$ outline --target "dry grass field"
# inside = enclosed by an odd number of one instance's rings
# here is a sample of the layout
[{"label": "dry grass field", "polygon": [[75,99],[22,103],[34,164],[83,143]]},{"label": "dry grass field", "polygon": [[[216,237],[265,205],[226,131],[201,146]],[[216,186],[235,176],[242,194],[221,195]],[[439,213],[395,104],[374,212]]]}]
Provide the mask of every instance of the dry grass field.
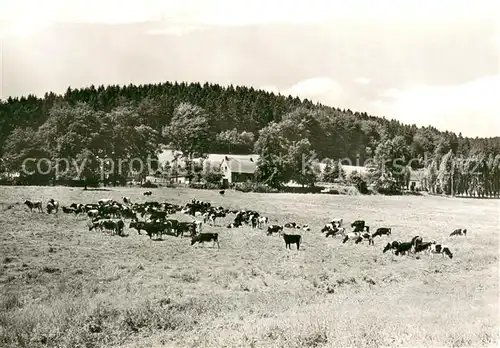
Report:
[{"label": "dry grass field", "polygon": [[[180,189],[152,189],[153,197],[143,197],[144,189],[116,188],[107,192],[55,187],[0,187],[0,347],[6,347],[380,347],[419,347],[498,346],[499,314],[499,202],[495,200],[452,199],[435,197],[402,197],[260,194],[227,191],[225,197],[211,191]],[[155,200],[183,204],[195,198],[228,208],[254,209],[269,217],[272,223],[296,222],[310,224],[312,231],[303,233],[301,250],[287,250],[280,235],[266,236],[264,231],[248,228],[232,229],[204,226],[204,231],[219,231],[221,249],[210,244],[191,246],[189,238],[164,237],[162,241],[155,241],[126,227],[126,238],[88,230],[86,217],[62,214],[32,213],[21,203],[26,199],[57,199],[63,206],[74,202],[89,203],[108,197],[120,200],[123,195],[137,201]],[[378,227],[392,227],[394,235],[375,240],[375,246],[344,244],[337,238],[324,238],[319,229],[333,217],[342,217],[346,222],[364,218],[374,231]],[[409,240],[416,235],[447,244],[454,254],[453,258],[426,255],[398,257],[381,251],[388,240]],[[448,237],[455,228],[468,228],[467,237]],[[218,225],[230,223],[235,215],[230,215]],[[184,215],[178,219],[190,220]]]}]

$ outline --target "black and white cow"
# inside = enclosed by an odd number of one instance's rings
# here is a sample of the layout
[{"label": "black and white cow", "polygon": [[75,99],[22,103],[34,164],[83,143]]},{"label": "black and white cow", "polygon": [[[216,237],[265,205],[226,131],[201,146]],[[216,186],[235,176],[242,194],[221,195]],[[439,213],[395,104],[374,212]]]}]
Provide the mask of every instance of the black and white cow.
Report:
[{"label": "black and white cow", "polygon": [[453,258],[453,255],[449,248],[445,245],[441,244],[437,244],[435,240],[431,242],[430,251],[432,257],[435,254],[440,254],[444,256],[446,255],[447,256],[451,259]]},{"label": "black and white cow", "polygon": [[279,233],[283,231],[283,226],[277,225],[269,225],[267,231],[267,235],[272,235],[274,233]]},{"label": "black and white cow", "polygon": [[41,201],[36,201],[32,202],[28,200],[25,200],[24,204],[27,205],[31,212],[34,210],[32,209],[36,209],[40,212],[44,211],[43,210],[42,203]]},{"label": "black and white cow", "polygon": [[59,208],[59,202],[55,201],[54,199],[50,199],[48,202],[46,207],[47,211],[49,214],[53,212],[57,213]]},{"label": "black and white cow", "polygon": [[350,240],[354,240],[356,245],[357,244],[358,244],[364,240],[368,240],[369,245],[374,245],[373,240],[371,236],[368,232],[350,232],[344,234],[343,244],[344,244]]},{"label": "black and white cow", "polygon": [[269,221],[268,217],[264,216],[260,216],[259,218],[258,216],[257,224],[259,229],[263,227],[264,225],[269,223]]},{"label": "black and white cow", "polygon": [[457,229],[453,231],[450,235],[451,236],[459,236],[463,235],[466,236],[467,230],[468,229]]},{"label": "black and white cow", "polygon": [[218,236],[218,233],[201,233],[197,235],[192,237],[191,241],[191,245],[193,245],[196,243],[201,243],[203,247],[204,246],[204,242],[214,241],[214,247],[216,243],[219,249],[220,247]]},{"label": "black and white cow", "polygon": [[342,227],[343,221],[343,219],[341,218],[333,218],[330,223],[338,228]]},{"label": "black and white cow", "polygon": [[352,229],[353,227],[353,232],[360,232],[364,231],[365,227],[365,223],[366,224],[364,220],[355,220],[351,225]]},{"label": "black and white cow", "polygon": [[395,255],[405,255],[405,254],[410,252],[414,244],[410,242],[393,241],[392,243],[388,243],[384,249],[383,248],[383,253],[384,253],[389,250],[394,250]]}]

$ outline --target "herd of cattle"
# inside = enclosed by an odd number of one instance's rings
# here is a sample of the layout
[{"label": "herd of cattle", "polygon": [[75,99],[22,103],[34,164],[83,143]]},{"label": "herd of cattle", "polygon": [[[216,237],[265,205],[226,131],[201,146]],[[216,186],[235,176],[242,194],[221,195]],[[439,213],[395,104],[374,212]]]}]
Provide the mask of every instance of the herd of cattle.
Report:
[{"label": "herd of cattle", "polygon": [[[107,231],[120,236],[124,236],[125,220],[130,219],[129,228],[137,231],[140,236],[142,230],[152,239],[153,237],[161,239],[163,235],[170,235],[181,237],[186,233],[191,237],[191,245],[212,241],[220,249],[218,233],[212,233],[202,232],[203,224],[216,225],[217,218],[224,218],[230,214],[235,214],[234,221],[225,227],[230,228],[238,228],[244,226],[261,229],[267,226],[267,235],[278,233],[284,238],[286,248],[290,248],[294,243],[298,251],[303,237],[296,233],[285,233],[284,229],[310,231],[310,227],[306,225],[301,226],[294,222],[288,222],[283,225],[269,224],[269,219],[255,211],[247,210],[231,210],[213,206],[208,202],[193,200],[183,206],[165,202],[150,201],[143,203],[132,203],[129,197],[122,197],[123,203],[110,199],[103,199],[91,204],[73,203],[69,206],[61,206],[63,213],[76,215],[83,214],[87,215],[89,219],[88,224],[89,231],[96,230]],[[380,227],[374,233],[370,233],[370,228],[364,220],[356,220],[350,224],[351,231],[346,231],[342,218],[334,218],[320,230],[327,237],[341,237],[344,244],[352,240],[356,245],[366,241],[370,245],[374,245],[375,237],[390,236],[393,229],[386,227]],[[433,240],[425,241],[420,236],[416,236],[407,242],[397,240],[387,243],[382,252],[392,251],[396,255],[415,254],[427,252],[431,255],[439,254],[453,258],[450,248]],[[43,205],[41,201],[31,201],[27,200],[23,203],[31,210],[43,212]],[[46,205],[47,213],[57,213],[59,209],[59,203],[51,198]],[[190,222],[179,221],[168,216],[180,213],[192,217]],[[467,235],[467,229],[456,229],[449,236]],[[146,191],[143,195],[151,196],[151,191]]]}]

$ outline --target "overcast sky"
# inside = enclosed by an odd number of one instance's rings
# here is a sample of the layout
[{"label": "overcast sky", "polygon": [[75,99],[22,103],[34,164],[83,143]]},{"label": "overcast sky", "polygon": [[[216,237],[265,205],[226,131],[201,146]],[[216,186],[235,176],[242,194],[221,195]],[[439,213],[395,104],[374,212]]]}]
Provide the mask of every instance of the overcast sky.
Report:
[{"label": "overcast sky", "polygon": [[144,0],[138,1],[88,0],[44,1],[0,0],[0,11],[2,50],[0,98],[32,94],[42,95],[47,91],[64,92],[68,86],[75,88],[91,85],[155,83],[168,80],[209,82],[250,86],[308,98],[325,104],[422,125],[429,125],[471,136],[500,136],[500,38],[498,1],[462,0],[349,1],[323,0],[292,1],[272,0]]}]

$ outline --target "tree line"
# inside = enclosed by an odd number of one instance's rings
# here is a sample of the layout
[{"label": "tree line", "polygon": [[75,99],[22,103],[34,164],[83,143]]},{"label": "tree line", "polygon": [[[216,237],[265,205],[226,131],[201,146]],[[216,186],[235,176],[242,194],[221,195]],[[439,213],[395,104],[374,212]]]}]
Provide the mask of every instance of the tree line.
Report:
[{"label": "tree line", "polygon": [[[312,185],[319,180],[330,182],[343,179],[338,163],[341,158],[367,165],[370,173],[364,177],[358,173],[346,178],[361,188],[371,186],[383,193],[396,192],[409,185],[410,172],[418,170],[424,188],[434,193],[498,196],[500,189],[500,138],[470,138],[451,132],[442,132],[433,127],[419,127],[358,112],[327,106],[309,101],[246,87],[210,84],[166,82],[161,84],[89,87],[78,89],[68,88],[64,94],[46,93],[42,99],[31,95],[19,98],[10,98],[0,102],[0,172],[19,172],[25,158],[49,158],[55,163],[43,163],[50,175],[23,174],[23,183],[53,181],[57,158],[73,158],[76,165],[66,169],[66,176],[74,175],[78,170],[78,165],[85,162],[81,176],[95,181],[103,158],[125,160],[155,158],[162,143],[183,151],[187,160],[207,153],[260,154],[256,180],[277,188],[292,180],[304,185]],[[123,171],[112,172],[112,177],[122,180],[140,164],[136,161]],[[317,162],[306,160],[313,158],[317,160],[331,159],[324,173],[319,173]],[[32,161],[28,172],[35,172]]]}]

